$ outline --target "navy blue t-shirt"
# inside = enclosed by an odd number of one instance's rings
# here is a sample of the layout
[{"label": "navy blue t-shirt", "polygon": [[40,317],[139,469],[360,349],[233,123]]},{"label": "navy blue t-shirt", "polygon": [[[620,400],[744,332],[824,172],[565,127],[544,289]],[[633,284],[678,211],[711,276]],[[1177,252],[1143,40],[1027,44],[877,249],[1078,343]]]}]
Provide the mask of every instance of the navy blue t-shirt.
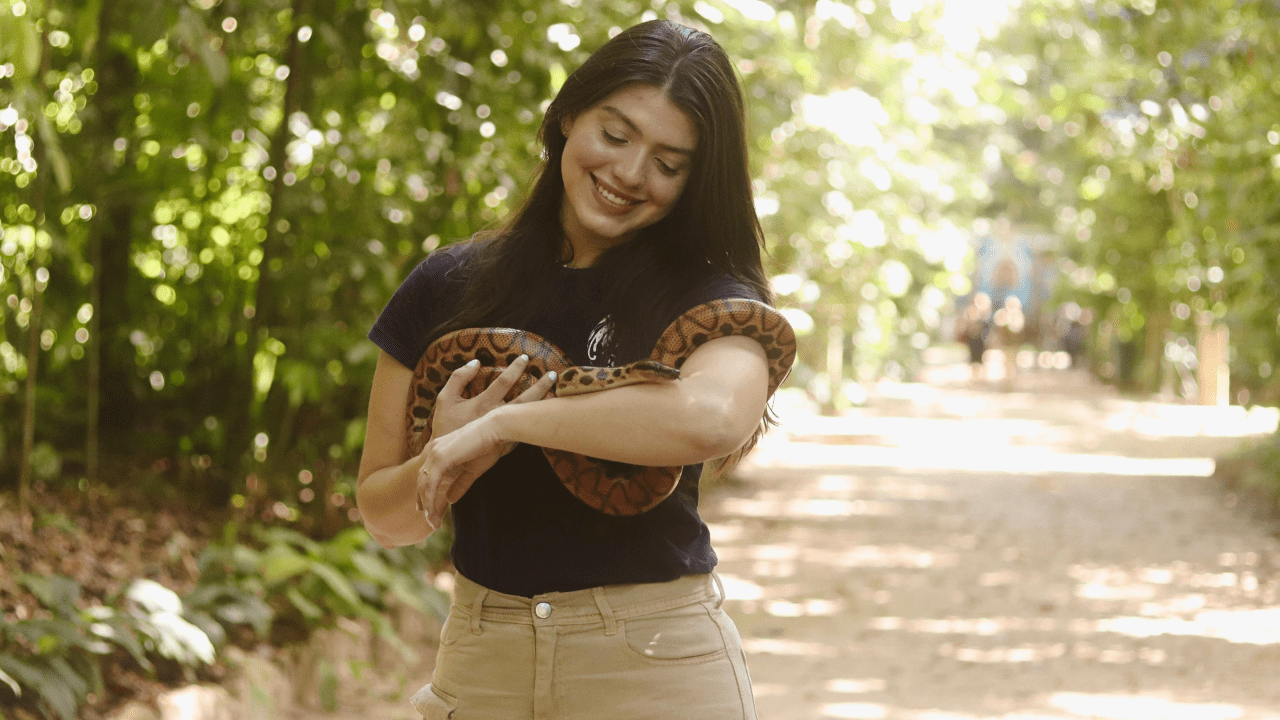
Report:
[{"label": "navy blue t-shirt", "polygon": [[[684,575],[708,573],[717,565],[708,530],[697,511],[700,464],[685,466],[674,494],[649,511],[629,518],[606,515],[586,505],[565,488],[538,447],[521,444],[478,479],[452,509],[456,538],[450,555],[455,568],[468,578],[495,591],[528,597],[545,592],[569,591],[604,585],[671,581]],[[465,280],[455,270],[474,254],[479,244],[463,243],[434,251],[413,270],[388,303],[368,335],[371,340],[410,370],[416,366],[428,343],[428,333],[453,313]],[[573,363],[583,365],[607,364],[598,352],[605,330],[603,299],[606,279],[598,268],[560,268],[551,302],[524,328],[559,346]],[[687,292],[684,310],[722,297],[760,299],[750,286],[725,274],[709,278]]]}]

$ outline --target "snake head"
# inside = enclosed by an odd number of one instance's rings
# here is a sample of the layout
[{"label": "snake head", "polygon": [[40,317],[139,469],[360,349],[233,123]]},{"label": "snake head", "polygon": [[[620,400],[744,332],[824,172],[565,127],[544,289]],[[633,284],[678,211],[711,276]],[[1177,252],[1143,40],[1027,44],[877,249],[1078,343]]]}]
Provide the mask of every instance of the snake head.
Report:
[{"label": "snake head", "polygon": [[561,374],[555,385],[555,394],[560,397],[582,394],[643,383],[668,381],[678,379],[680,375],[679,370],[653,360],[641,360],[623,366],[615,367],[600,367],[578,366],[566,368]]},{"label": "snake head", "polygon": [[682,372],[678,369],[653,360],[641,360],[630,364],[625,367],[632,368],[638,373],[642,373],[651,380],[655,381],[664,380],[678,380]]}]

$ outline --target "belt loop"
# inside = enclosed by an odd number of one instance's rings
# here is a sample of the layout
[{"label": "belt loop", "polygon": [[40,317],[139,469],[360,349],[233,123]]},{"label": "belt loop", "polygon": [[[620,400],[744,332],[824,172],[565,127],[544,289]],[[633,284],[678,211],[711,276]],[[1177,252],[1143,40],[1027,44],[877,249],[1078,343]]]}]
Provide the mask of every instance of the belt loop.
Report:
[{"label": "belt loop", "polygon": [[711,576],[718,590],[718,601],[716,606],[718,610],[723,604],[726,599],[726,592],[722,581],[717,572],[712,571]]},{"label": "belt loop", "polygon": [[605,588],[601,587],[592,587],[592,593],[597,607],[604,621],[605,631],[606,636],[611,636],[617,634],[617,622],[610,606],[607,600]]},{"label": "belt loop", "polygon": [[477,635],[482,635],[481,616],[484,601],[488,593],[488,589],[481,586],[478,590],[476,597],[472,603],[469,610],[470,614],[470,633]]}]

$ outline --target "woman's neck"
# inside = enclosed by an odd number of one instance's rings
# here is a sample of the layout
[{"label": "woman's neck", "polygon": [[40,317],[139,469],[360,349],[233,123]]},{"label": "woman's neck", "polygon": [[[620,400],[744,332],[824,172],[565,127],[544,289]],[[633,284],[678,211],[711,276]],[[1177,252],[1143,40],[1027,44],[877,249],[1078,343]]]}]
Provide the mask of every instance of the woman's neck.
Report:
[{"label": "woman's neck", "polygon": [[563,244],[561,265],[564,267],[578,269],[588,268],[594,266],[604,251],[593,248],[576,248],[570,239],[566,237]]}]

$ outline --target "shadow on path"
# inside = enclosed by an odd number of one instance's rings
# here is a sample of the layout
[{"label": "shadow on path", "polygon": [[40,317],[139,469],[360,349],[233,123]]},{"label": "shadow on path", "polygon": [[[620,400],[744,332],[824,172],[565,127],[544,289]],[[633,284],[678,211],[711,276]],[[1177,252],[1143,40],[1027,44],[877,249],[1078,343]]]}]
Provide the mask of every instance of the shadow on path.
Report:
[{"label": "shadow on path", "polygon": [[831,419],[780,397],[783,426],[767,436],[730,481],[708,492],[703,501],[729,597],[728,608],[745,637],[762,720],[860,718],[903,720],[1080,720],[1280,720],[1280,545],[1272,526],[1233,507],[1233,498],[1211,479],[1214,458],[1253,435],[1275,431],[1275,412],[1173,405],[1121,399],[1090,383],[1084,374],[1049,371],[1017,378],[1011,387],[950,385],[881,386],[865,407]]}]

